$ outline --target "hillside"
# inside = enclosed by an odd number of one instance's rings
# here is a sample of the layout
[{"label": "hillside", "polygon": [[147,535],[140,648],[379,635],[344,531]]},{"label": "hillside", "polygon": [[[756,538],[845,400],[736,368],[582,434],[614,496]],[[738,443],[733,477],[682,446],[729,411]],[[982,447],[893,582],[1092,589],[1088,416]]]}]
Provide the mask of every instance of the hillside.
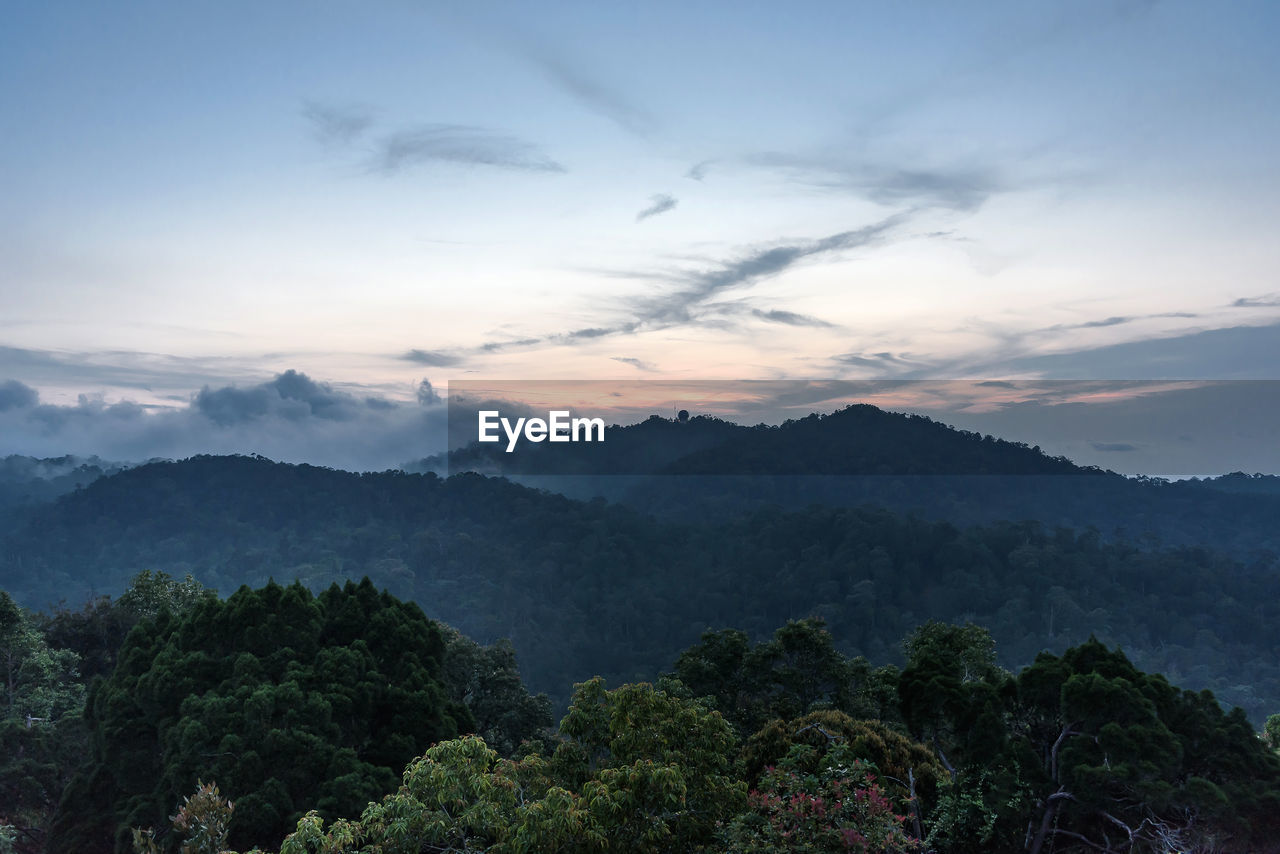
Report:
[{"label": "hillside", "polygon": [[444,457],[423,461],[415,469],[504,475],[527,485],[585,499],[597,496],[671,519],[724,519],[775,505],[800,511],[814,503],[848,508],[871,504],[964,526],[1036,519],[1047,527],[1097,528],[1106,539],[1155,540],[1169,545],[1208,546],[1251,560],[1260,552],[1280,553],[1280,478],[1241,475],[1177,482],[1129,478],[1046,454],[1040,448],[956,429],[922,416],[888,412],[866,405],[854,405],[828,415],[813,415],[774,426],[743,426],[708,417],[695,417],[684,423],[654,416],[638,424],[608,428],[604,444],[519,444],[511,454],[498,445],[473,443]]},{"label": "hillside", "polygon": [[1280,668],[1272,652],[1280,642],[1280,584],[1273,559],[1238,560],[1204,549],[1146,549],[1104,541],[1094,532],[1049,529],[1036,523],[1004,523],[967,529],[870,508],[813,507],[797,512],[766,508],[726,519],[673,523],[602,502],[579,502],[475,474],[443,478],[394,472],[363,475],[248,457],[199,457],[180,462],[148,464],[107,477],[37,510],[23,528],[5,538],[0,559],[0,586],[31,606],[82,599],[90,592],[117,592],[140,568],[187,573],[227,593],[242,585],[299,579],[314,589],[364,575],[477,640],[512,639],[531,688],[563,699],[566,687],[594,673],[618,681],[652,677],[707,627],[738,626],[759,637],[791,617],[824,616],[843,650],[882,661],[898,659],[897,640],[925,619],[971,620],[990,627],[1009,666],[1028,662],[1042,649],[1061,650],[1092,635],[1123,647],[1139,665],[1193,688],[1210,687],[1257,720],[1280,708]]}]

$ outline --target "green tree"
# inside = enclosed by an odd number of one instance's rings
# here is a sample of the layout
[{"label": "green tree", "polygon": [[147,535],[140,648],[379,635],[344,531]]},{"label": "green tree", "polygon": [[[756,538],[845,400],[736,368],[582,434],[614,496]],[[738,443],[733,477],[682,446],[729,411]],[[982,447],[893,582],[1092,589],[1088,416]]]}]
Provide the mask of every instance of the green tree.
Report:
[{"label": "green tree", "polygon": [[749,797],[750,810],[732,821],[722,835],[725,854],[770,854],[777,851],[798,854],[898,854],[921,849],[919,838],[907,832],[908,816],[895,811],[891,799],[882,791],[873,767],[854,756],[846,744],[833,746],[815,761],[815,749],[807,745],[795,745],[777,767],[770,767]]},{"label": "green tree", "polygon": [[450,627],[441,626],[445,641],[444,676],[450,701],[468,708],[474,721],[475,733],[502,756],[513,756],[523,742],[546,735],[552,724],[551,703],[545,694],[531,695],[521,681],[514,648],[509,641],[501,640],[489,646],[483,646]]},{"label": "green tree", "polygon": [[42,850],[48,825],[74,764],[81,759],[85,741],[83,724],[79,718],[84,698],[84,687],[77,670],[79,658],[73,651],[50,647],[32,614],[19,607],[7,593],[0,590],[0,823],[11,826],[13,838],[10,843],[19,854]]},{"label": "green tree", "polygon": [[[86,712],[92,735],[90,764],[68,787],[51,832],[50,851],[127,850],[130,827],[162,827],[169,808],[202,777],[215,777],[236,800],[229,840],[240,846],[280,839],[310,807],[330,816],[357,814],[364,804],[395,788],[397,769],[434,742],[473,727],[466,709],[448,702],[443,683],[444,641],[438,628],[414,605],[400,602],[366,581],[313,595],[299,584],[240,590],[224,601],[203,597],[183,615],[164,607],[129,633],[112,678],[94,685]],[[172,838],[160,839],[165,850],[177,849]]]}]

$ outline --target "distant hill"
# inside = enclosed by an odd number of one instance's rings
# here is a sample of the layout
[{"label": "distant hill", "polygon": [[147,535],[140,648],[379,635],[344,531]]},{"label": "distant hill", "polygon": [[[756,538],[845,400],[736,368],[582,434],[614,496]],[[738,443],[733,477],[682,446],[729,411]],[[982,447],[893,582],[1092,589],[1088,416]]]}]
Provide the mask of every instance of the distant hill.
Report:
[{"label": "distant hill", "polygon": [[125,464],[104,461],[95,456],[86,458],[67,455],[55,458],[39,458],[17,455],[10,455],[0,459],[0,531],[11,524],[13,515],[17,511],[51,501],[59,496],[88,485],[97,479],[124,470]]},{"label": "distant hill", "polygon": [[1184,488],[1200,488],[1239,494],[1280,496],[1280,476],[1256,473],[1251,475],[1240,472],[1234,472],[1216,477],[1194,478],[1181,482]]},{"label": "distant hill", "polygon": [[[843,649],[882,662],[898,659],[900,638],[925,619],[972,620],[991,628],[1008,665],[1027,663],[1042,649],[1061,650],[1092,635],[1123,648],[1144,669],[1160,671],[1190,688],[1209,687],[1259,721],[1280,706],[1280,574],[1273,556],[1239,560],[1202,548],[1155,549],[1105,541],[1095,532],[1007,522],[967,529],[868,507],[757,508],[716,518],[665,519],[601,501],[582,502],[470,473],[449,478],[393,472],[358,474],[249,457],[199,457],[179,462],[148,464],[110,475],[33,510],[23,525],[0,540],[0,587],[38,608],[60,599],[75,604],[91,592],[117,593],[141,569],[189,573],[226,593],[244,584],[300,580],[314,588],[363,575],[477,640],[512,639],[531,689],[559,696],[574,682],[599,673],[614,682],[653,677],[708,627],[738,626],[762,638],[790,617],[823,616]],[[1260,500],[1251,496],[1213,495],[1209,498]]]},{"label": "distant hill", "polygon": [[472,443],[443,456],[424,460],[420,469],[453,472],[469,471],[497,475],[541,474],[586,475],[920,475],[1030,475],[1101,474],[1100,469],[1080,467],[1063,457],[1051,457],[1027,445],[967,431],[958,430],[924,416],[888,412],[867,404],[855,404],[830,414],[814,414],[777,425],[746,426],[703,415],[682,421],[654,416],[638,424],[607,427],[603,443],[520,443],[509,453],[505,443]]},{"label": "distant hill", "polygon": [[922,416],[888,412],[869,405],[854,405],[828,415],[813,415],[774,426],[744,426],[709,417],[695,417],[684,423],[656,416],[635,425],[609,427],[603,443],[519,444],[508,454],[504,444],[472,444],[444,456],[422,461],[416,469],[507,476],[519,482],[584,500],[597,496],[672,519],[726,518],[771,505],[800,509],[815,504],[850,507],[872,504],[961,525],[986,524],[1006,520],[1037,520],[1049,527],[1096,528],[1107,538],[1152,539],[1171,545],[1203,545],[1248,557],[1259,552],[1280,553],[1280,478],[1234,475],[1198,481],[1172,482],[1131,478],[1044,453],[1040,448],[954,428]]}]

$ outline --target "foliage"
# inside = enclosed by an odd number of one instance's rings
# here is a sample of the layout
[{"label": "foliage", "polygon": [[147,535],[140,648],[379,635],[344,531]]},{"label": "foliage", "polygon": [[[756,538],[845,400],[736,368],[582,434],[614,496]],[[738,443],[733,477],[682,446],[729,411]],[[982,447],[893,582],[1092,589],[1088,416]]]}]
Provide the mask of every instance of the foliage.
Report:
[{"label": "foliage", "polygon": [[1267,717],[1262,736],[1265,742],[1274,750],[1280,751],[1280,714],[1274,714]]},{"label": "foliage", "polygon": [[889,797],[881,790],[872,766],[854,756],[848,745],[832,746],[814,770],[814,747],[796,744],[777,767],[768,767],[758,788],[749,795],[750,812],[733,820],[723,835],[728,854],[767,854],[774,851],[813,854],[820,852],[857,852],[879,854],[920,850],[919,840],[909,836],[904,827],[908,817],[895,811]]},{"label": "foliage", "polygon": [[50,646],[40,629],[36,617],[18,606],[8,594],[0,590],[0,823],[11,827],[11,838],[6,844],[20,854],[41,851],[50,818],[75,763],[82,759],[86,733],[79,717],[85,693],[78,671],[79,657],[72,651]]},{"label": "foliage", "polygon": [[[767,768],[776,766],[790,755],[792,767],[805,773],[818,773],[828,754],[838,746],[852,757],[867,763],[879,772],[882,788],[894,798],[901,809],[920,813],[929,811],[939,786],[948,780],[949,775],[938,759],[933,749],[912,740],[879,721],[854,719],[839,711],[823,709],[790,721],[773,720],[750,737],[741,750],[739,768],[748,785],[756,786]],[[809,753],[793,752],[794,747],[809,747]],[[808,757],[809,765],[802,765],[802,757]]]},{"label": "foliage", "polygon": [[[653,677],[709,627],[736,626],[751,642],[768,639],[787,619],[824,617],[837,650],[883,664],[904,662],[898,640],[924,621],[973,621],[989,628],[1007,667],[1025,664],[1043,649],[1059,653],[1095,633],[1107,643],[1123,645],[1138,666],[1244,707],[1258,727],[1280,704],[1280,663],[1270,651],[1280,643],[1280,604],[1273,561],[1280,540],[1234,557],[1200,548],[1129,544],[1094,531],[1054,528],[1064,515],[1045,512],[1046,524],[998,522],[966,529],[868,507],[819,507],[739,509],[712,517],[687,513],[667,521],[601,502],[579,502],[471,474],[442,479],[392,472],[362,475],[241,457],[210,457],[142,466],[107,477],[45,506],[0,547],[0,584],[24,604],[83,599],[96,590],[122,590],[141,567],[226,590],[295,577],[313,589],[363,575],[485,645],[505,636],[520,651],[525,683],[563,708],[571,685],[585,674],[602,674],[614,684]],[[983,492],[953,499],[969,508],[1020,495],[1009,512],[1035,514],[1025,480],[1049,496],[1108,476],[992,477],[980,480]],[[1163,486],[1118,480],[1123,508],[1139,503],[1127,490],[1165,491]],[[695,484],[663,480],[663,500],[674,507]],[[1193,538],[1198,530],[1194,512],[1177,526]],[[1194,495],[1260,500],[1197,488]],[[1139,519],[1130,528],[1134,538],[1149,530]],[[764,487],[751,480],[741,486],[751,496]],[[744,734],[755,730],[766,716],[742,728]],[[861,718],[875,712],[844,709]]]},{"label": "foliage", "polygon": [[51,851],[96,851],[114,837],[116,851],[128,850],[127,827],[161,825],[167,809],[202,776],[215,778],[237,797],[229,837],[236,846],[279,839],[310,806],[327,815],[353,814],[395,786],[395,771],[433,742],[472,727],[467,709],[448,702],[442,684],[444,643],[439,630],[416,607],[379,592],[367,581],[313,595],[300,585],[242,589],[224,601],[204,597],[183,616],[162,608],[154,621],[142,621],[127,638],[112,676],[92,689],[85,714],[91,730],[91,762],[66,791],[49,839]]},{"label": "foliage", "polygon": [[745,786],[731,776],[734,734],[718,713],[644,684],[608,690],[599,678],[578,685],[573,704],[560,726],[564,737],[550,758],[535,752],[517,760],[503,759],[474,735],[437,744],[407,766],[400,790],[369,806],[357,821],[336,821],[327,828],[319,814],[308,813],[282,845],[280,854],[337,854],[343,852],[487,851],[493,854],[528,854],[532,852],[699,851],[713,844],[716,829],[745,806]]},{"label": "foliage", "polygon": [[823,619],[790,620],[767,641],[751,646],[747,634],[739,630],[709,631],[702,635],[701,641],[680,654],[671,674],[698,696],[708,696],[741,734],[750,734],[770,719],[794,717],[817,708],[834,708],[861,717],[886,718],[894,713],[883,684],[897,680],[894,672],[874,672],[864,657],[849,659],[838,651]]},{"label": "foliage", "polygon": [[552,726],[551,703],[545,694],[531,695],[521,681],[514,648],[505,638],[486,648],[448,626],[441,626],[445,641],[444,675],[450,701],[468,708],[474,721],[474,732],[502,756],[513,756],[522,743],[543,736]]},{"label": "foliage", "polygon": [[[177,812],[172,818],[173,829],[185,838],[179,849],[179,854],[222,854],[226,849],[230,818],[234,810],[234,804],[222,796],[216,784],[198,781],[195,794],[185,797]],[[133,854],[159,854],[160,848],[155,841],[154,831],[135,828],[133,832]]]}]

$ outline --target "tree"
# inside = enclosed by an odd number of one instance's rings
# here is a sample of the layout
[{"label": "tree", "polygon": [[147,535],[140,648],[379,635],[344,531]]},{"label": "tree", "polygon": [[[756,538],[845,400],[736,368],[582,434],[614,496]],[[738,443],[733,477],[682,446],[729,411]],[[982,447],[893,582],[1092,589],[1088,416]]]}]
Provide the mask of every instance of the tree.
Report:
[{"label": "tree", "polygon": [[[163,826],[169,808],[202,777],[215,777],[237,803],[230,825],[230,841],[239,846],[279,840],[311,806],[328,816],[351,815],[396,786],[396,770],[432,743],[473,727],[467,710],[446,700],[443,676],[444,641],[438,628],[416,607],[377,591],[368,580],[313,595],[299,584],[240,590],[224,601],[203,597],[183,615],[162,607],[153,621],[143,621],[129,634],[112,677],[93,686],[86,711],[92,746],[89,766],[69,785],[50,834],[50,851],[85,852],[129,849],[129,827]],[[172,836],[160,834],[157,841],[165,851],[177,850]]]},{"label": "tree", "polygon": [[546,734],[552,724],[551,703],[545,694],[531,695],[521,681],[514,649],[509,641],[501,640],[490,646],[483,646],[449,627],[441,626],[445,640],[444,675],[451,702],[467,707],[474,720],[475,733],[502,756],[513,756],[523,742]]},{"label": "tree", "polygon": [[843,854],[895,854],[921,850],[920,840],[907,831],[908,816],[895,811],[891,799],[882,790],[871,765],[855,757],[848,745],[840,744],[825,752],[815,765],[815,749],[807,745],[795,745],[777,767],[769,767],[756,790],[749,794],[750,811],[732,820],[722,835],[725,854],[770,854],[774,852],[793,852],[797,854]]}]

